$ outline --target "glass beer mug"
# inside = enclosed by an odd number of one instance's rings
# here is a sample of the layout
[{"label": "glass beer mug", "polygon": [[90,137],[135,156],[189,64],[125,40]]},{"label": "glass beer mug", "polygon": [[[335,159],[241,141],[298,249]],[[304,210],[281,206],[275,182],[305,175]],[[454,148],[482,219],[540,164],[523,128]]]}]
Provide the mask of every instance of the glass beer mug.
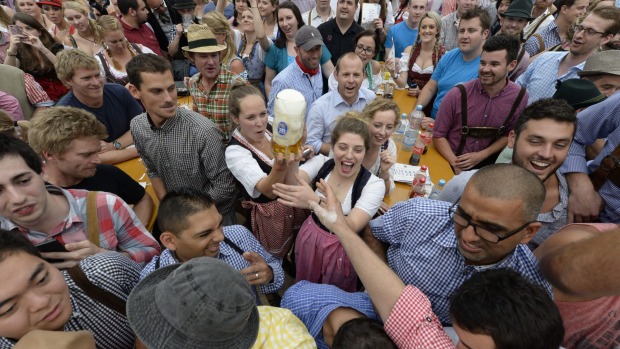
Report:
[{"label": "glass beer mug", "polygon": [[304,96],[298,91],[291,89],[285,89],[277,94],[274,102],[273,139],[273,143],[272,141],[274,157],[279,153],[283,154],[284,158],[289,158],[290,153],[297,154],[301,151],[303,145],[302,140],[305,125],[305,120],[306,102]]}]

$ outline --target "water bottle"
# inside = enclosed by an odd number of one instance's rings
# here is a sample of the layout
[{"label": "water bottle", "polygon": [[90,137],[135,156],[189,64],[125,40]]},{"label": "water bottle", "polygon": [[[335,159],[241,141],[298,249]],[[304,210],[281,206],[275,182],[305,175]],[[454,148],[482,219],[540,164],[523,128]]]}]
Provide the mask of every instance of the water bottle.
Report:
[{"label": "water bottle", "polygon": [[425,147],[423,153],[424,154],[426,154],[429,146],[432,140],[432,138],[434,127],[434,123],[430,123],[426,129],[424,131],[425,137]]},{"label": "water bottle", "polygon": [[406,113],[402,113],[401,118],[401,122],[399,128],[394,132],[393,139],[395,143],[399,143],[403,141],[404,133],[407,128],[408,124],[407,115]]},{"label": "water bottle", "polygon": [[418,165],[424,149],[426,135],[422,133],[417,138],[413,147],[413,152],[411,156],[409,161],[411,165],[416,166]]},{"label": "water bottle", "polygon": [[423,112],[422,111],[423,107],[421,105],[417,105],[416,109],[414,109],[411,113],[409,120],[409,125],[411,129],[417,131],[415,132],[420,132],[421,126],[424,116]]},{"label": "water bottle", "polygon": [[404,134],[403,142],[402,146],[402,150],[406,152],[410,152],[413,148],[415,143],[416,143],[416,138],[418,134],[415,130],[411,130],[408,126]]},{"label": "water bottle", "polygon": [[443,179],[440,179],[437,184],[432,190],[428,198],[430,199],[437,200],[437,198],[438,198],[446,183],[447,182]]},{"label": "water bottle", "polygon": [[425,194],[425,190],[426,178],[424,177],[418,180],[413,182],[412,185],[412,189],[410,194],[410,198],[419,197],[423,197]]}]

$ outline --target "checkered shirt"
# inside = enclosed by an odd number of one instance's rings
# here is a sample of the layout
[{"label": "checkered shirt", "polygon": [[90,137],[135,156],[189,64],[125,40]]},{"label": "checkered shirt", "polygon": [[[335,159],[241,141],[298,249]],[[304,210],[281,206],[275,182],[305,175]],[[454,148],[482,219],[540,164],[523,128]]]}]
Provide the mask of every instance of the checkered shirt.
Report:
[{"label": "checkered shirt", "polygon": [[184,108],[178,108],[176,116],[167,120],[159,129],[155,127],[146,113],[136,116],[131,122],[131,132],[137,149],[147,169],[147,173],[150,178],[161,178],[167,190],[186,187],[206,192],[213,198],[220,213],[224,216],[233,210],[233,202],[236,195],[236,189],[233,177],[226,165],[225,158],[225,151],[222,132],[207,118]]},{"label": "checkered shirt", "polygon": [[388,264],[399,276],[405,284],[415,285],[430,299],[434,311],[444,326],[452,326],[452,321],[449,313],[450,297],[455,290],[475,273],[492,268],[510,268],[518,272],[532,282],[541,286],[551,295],[551,287],[541,274],[537,260],[526,245],[519,245],[501,261],[493,265],[479,266],[468,265],[458,249],[453,222],[447,212],[452,203],[416,198],[394,205],[385,215],[374,220],[370,224],[374,235],[380,240],[389,244],[388,255]]},{"label": "checkered shirt", "polygon": [[48,95],[45,91],[35,79],[31,74],[25,73],[24,76],[25,89],[26,95],[30,103],[35,107],[46,107],[53,106],[54,102],[50,99]]},{"label": "checkered shirt", "polygon": [[[549,49],[561,43],[561,41],[558,28],[554,20],[546,26],[538,30],[538,34],[540,34],[544,44],[544,49]],[[525,49],[530,55],[532,57],[544,50],[542,49],[541,49],[538,37],[533,34],[526,42],[524,45]]]},{"label": "checkered shirt", "polygon": [[234,86],[234,80],[239,77],[227,70],[222,69],[214,85],[207,94],[201,82],[202,73],[199,73],[189,79],[187,86],[192,97],[193,105],[193,110],[207,117],[216,124],[219,129],[224,133],[226,141],[230,140],[232,129],[232,122],[229,114],[228,105],[228,99],[233,86]]},{"label": "checkered shirt", "polygon": [[[104,192],[98,192],[96,199],[97,214],[100,236],[99,247],[108,250],[128,253],[133,260],[139,263],[145,263],[151,260],[153,256],[159,254],[160,249],[159,245],[138,219],[135,214],[124,201],[115,195]],[[69,212],[66,218],[56,227],[49,232],[39,232],[20,227],[5,218],[0,217],[0,227],[7,230],[17,230],[34,244],[42,243],[52,237],[63,244],[79,242],[88,239],[86,190],[66,190],[51,185],[46,187],[49,193],[55,195],[64,195],[69,204]]]},{"label": "checkered shirt", "polygon": [[[578,114],[578,126],[574,140],[570,148],[569,153],[560,170],[563,173],[579,172],[584,173],[591,173],[599,166],[603,158],[612,153],[614,149],[620,145],[620,93],[616,93],[604,101],[588,108]],[[620,225],[620,188],[607,180],[599,189],[599,193],[605,204],[604,209],[599,216],[600,222],[612,222]],[[588,164],[585,157],[585,146],[591,144],[598,138],[606,138],[607,140],[603,149],[597,157]]]},{"label": "checkered shirt", "polygon": [[408,349],[425,349],[429,348],[438,349],[451,349],[455,348],[451,340],[445,332],[437,316],[433,313],[429,299],[418,289],[412,286],[407,286],[392,309],[388,318],[384,326],[386,332],[399,348]]},{"label": "checkered shirt", "polygon": [[359,312],[372,319],[380,320],[373,307],[369,295],[364,292],[349,293],[335,286],[326,284],[318,284],[303,280],[298,282],[289,288],[284,295],[281,302],[281,307],[291,310],[305,325],[310,333],[314,338],[319,349],[329,349],[322,336],[322,327],[329,314],[336,309],[342,307],[351,308]]},{"label": "checkered shirt", "polygon": [[[259,287],[264,294],[277,292],[284,284],[284,272],[281,265],[281,261],[267,252],[253,235],[244,227],[240,225],[223,226],[223,235],[229,239],[243,250],[258,253],[272,269],[274,277],[272,282]],[[242,256],[226,243],[222,242],[220,245],[220,252],[218,258],[232,266],[238,270],[251,266]],[[145,277],[156,269],[157,260],[159,263],[159,268],[179,263],[175,256],[173,251],[166,249],[158,256],[154,257],[152,261],[143,269],[140,275],[140,279]],[[253,287],[256,296],[257,306],[261,302]]]},{"label": "checkered shirt", "polygon": [[559,65],[569,52],[547,52],[542,54],[537,58],[531,62],[526,71],[517,79],[516,83],[526,88],[528,92],[528,105],[538,100],[552,97],[556,91],[556,80],[562,81],[580,77],[576,74],[583,69],[585,61],[570,68],[567,73],[558,78]]},{"label": "checkered shirt", "polygon": [[306,102],[306,116],[308,115],[310,107],[314,102],[316,100],[323,95],[323,84],[322,69],[320,65],[318,73],[313,76],[303,72],[296,61],[295,61],[279,73],[273,80],[267,107],[269,115],[273,115],[275,98],[279,92],[285,89],[294,89],[301,93],[305,98]]},{"label": "checkered shirt", "polygon": [[446,51],[452,50],[458,46],[458,41],[457,37],[458,33],[458,26],[456,25],[457,17],[457,12],[455,11],[446,16],[442,18],[441,22],[440,41],[444,46]]},{"label": "checkered shirt", "polygon": [[[64,327],[64,331],[74,331],[87,330],[93,334],[98,349],[130,349],[134,348],[136,338],[128,323],[126,317],[98,302],[89,297],[86,293],[75,284],[66,271],[62,272],[69,289],[72,311],[72,315]],[[139,280],[140,267],[125,256],[115,253],[101,253],[88,257],[80,262],[80,266],[89,281],[99,287],[117,296],[123,300],[127,300],[129,294]],[[16,342],[3,337],[0,340],[0,349],[12,349]]]}]

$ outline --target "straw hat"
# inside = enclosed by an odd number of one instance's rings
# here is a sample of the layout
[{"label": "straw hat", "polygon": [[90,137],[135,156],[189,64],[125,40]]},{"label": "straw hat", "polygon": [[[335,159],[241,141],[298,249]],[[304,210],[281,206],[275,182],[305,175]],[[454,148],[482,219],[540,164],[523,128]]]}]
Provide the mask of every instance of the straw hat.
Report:
[{"label": "straw hat", "polygon": [[181,48],[186,52],[206,53],[219,52],[225,50],[227,46],[218,44],[215,37],[210,29],[208,25],[200,24],[193,24],[189,26],[187,33],[188,45]]}]

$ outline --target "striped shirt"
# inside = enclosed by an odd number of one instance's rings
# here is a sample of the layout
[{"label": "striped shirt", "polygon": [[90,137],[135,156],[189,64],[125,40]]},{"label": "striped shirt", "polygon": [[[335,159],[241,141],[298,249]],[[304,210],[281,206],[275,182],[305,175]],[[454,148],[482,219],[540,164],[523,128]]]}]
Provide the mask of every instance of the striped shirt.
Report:
[{"label": "striped shirt", "polygon": [[[160,249],[159,245],[124,201],[115,195],[104,192],[98,192],[96,198],[97,216],[100,234],[99,247],[112,251],[128,253],[132,260],[139,263],[146,263],[159,253]],[[51,185],[46,187],[47,191],[53,195],[64,195],[69,204],[69,212],[66,218],[57,226],[49,232],[40,232],[17,226],[12,222],[0,216],[0,227],[7,230],[16,230],[29,239],[34,245],[46,241],[51,237],[63,244],[72,243],[88,240],[86,190],[65,190]]]},{"label": "striped shirt", "polygon": [[193,106],[193,110],[208,118],[224,133],[226,141],[230,140],[232,129],[232,122],[229,114],[228,105],[228,98],[233,87],[236,85],[235,80],[240,78],[226,69],[222,69],[213,86],[210,91],[206,92],[201,81],[202,76],[201,72],[189,79],[187,87],[192,97]]},{"label": "striped shirt", "polygon": [[399,276],[405,284],[416,285],[431,301],[433,311],[444,326],[451,326],[452,322],[449,311],[450,297],[459,286],[477,272],[489,269],[510,268],[518,272],[530,281],[542,287],[551,295],[551,287],[540,272],[537,260],[526,245],[520,244],[502,260],[492,265],[478,266],[468,264],[457,248],[458,244],[454,229],[454,224],[448,213],[451,203],[420,198],[415,198],[395,205],[382,216],[370,222],[373,234],[381,241],[390,244],[387,255],[389,265]]},{"label": "striped shirt", "polygon": [[131,131],[137,149],[147,169],[147,173],[150,178],[161,178],[167,190],[188,187],[208,193],[216,203],[219,212],[224,216],[233,211],[233,204],[236,193],[236,189],[233,177],[226,165],[224,151],[223,134],[210,120],[196,113],[183,108],[178,108],[176,116],[169,119],[159,128],[155,127],[151,120],[146,113],[136,116],[131,123]]},{"label": "striped shirt", "polygon": [[[120,314],[88,296],[84,291],[75,284],[66,271],[62,272],[69,290],[69,294],[72,310],[72,315],[64,327],[64,331],[74,331],[87,330],[93,334],[98,349],[133,349],[135,344],[135,335],[131,329],[125,316]],[[140,267],[125,256],[115,253],[99,253],[80,261],[80,267],[90,282],[126,301],[133,287],[138,283]],[[15,345],[15,341],[0,336],[0,349],[10,349]]]},{"label": "striped shirt", "polygon": [[[224,236],[245,251],[256,252],[262,257],[272,270],[274,277],[272,282],[260,286],[261,291],[266,294],[276,292],[284,285],[284,272],[281,265],[281,261],[274,257],[265,250],[254,236],[245,227],[238,225],[222,227]],[[219,259],[240,270],[250,266],[249,262],[244,259],[240,254],[227,244],[223,242],[220,245]],[[165,249],[160,256],[156,256],[142,271],[140,275],[141,279],[157,269],[170,265],[180,263],[176,258],[174,252],[167,249]],[[255,290],[257,304],[261,304]]]}]

